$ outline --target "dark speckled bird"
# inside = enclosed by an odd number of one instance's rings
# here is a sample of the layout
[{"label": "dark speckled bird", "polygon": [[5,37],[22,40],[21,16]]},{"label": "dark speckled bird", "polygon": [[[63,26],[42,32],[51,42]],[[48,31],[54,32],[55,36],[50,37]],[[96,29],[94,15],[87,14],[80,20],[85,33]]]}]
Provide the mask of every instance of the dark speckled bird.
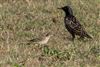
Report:
[{"label": "dark speckled bird", "polygon": [[93,38],[89,35],[87,33],[83,27],[73,14],[72,8],[69,6],[65,6],[57,9],[62,9],[65,13],[64,21],[66,29],[67,29],[72,36],[73,41],[75,37],[75,35],[81,36],[79,37],[82,38],[86,37],[91,39]]}]

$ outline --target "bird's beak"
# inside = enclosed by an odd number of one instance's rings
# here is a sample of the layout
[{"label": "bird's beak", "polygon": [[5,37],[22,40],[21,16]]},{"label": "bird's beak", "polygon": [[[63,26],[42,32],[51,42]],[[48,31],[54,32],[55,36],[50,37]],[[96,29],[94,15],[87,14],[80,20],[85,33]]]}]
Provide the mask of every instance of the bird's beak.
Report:
[{"label": "bird's beak", "polygon": [[61,8],[56,8],[59,9],[63,9]]}]

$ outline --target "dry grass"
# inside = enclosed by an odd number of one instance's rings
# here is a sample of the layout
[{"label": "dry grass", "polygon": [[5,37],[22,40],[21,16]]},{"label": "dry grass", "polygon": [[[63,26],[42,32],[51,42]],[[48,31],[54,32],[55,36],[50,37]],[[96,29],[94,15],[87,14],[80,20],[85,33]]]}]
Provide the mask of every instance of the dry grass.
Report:
[{"label": "dry grass", "polygon": [[[99,19],[100,21],[100,4],[99,6],[100,1],[98,0],[0,0],[0,67],[100,67],[100,23]],[[71,37],[69,33],[67,31],[64,26],[63,19],[64,15],[63,11],[59,11],[57,8],[65,5],[69,5],[73,8],[74,14],[84,26],[87,32],[93,36],[93,40],[90,40],[86,39],[83,41],[81,41],[76,38],[74,42],[71,41],[67,38]],[[54,35],[51,37],[48,43],[44,45],[39,45],[32,43],[27,44],[27,40],[38,37],[43,37],[47,32],[49,32]]]}]

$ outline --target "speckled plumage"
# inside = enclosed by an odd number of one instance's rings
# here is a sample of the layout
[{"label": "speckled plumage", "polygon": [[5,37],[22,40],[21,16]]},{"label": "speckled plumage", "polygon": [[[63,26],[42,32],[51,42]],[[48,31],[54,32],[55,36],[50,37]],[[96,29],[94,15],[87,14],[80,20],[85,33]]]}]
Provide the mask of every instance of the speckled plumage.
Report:
[{"label": "speckled plumage", "polygon": [[86,38],[91,38],[93,37],[89,36],[83,27],[73,14],[73,12],[71,8],[72,7],[66,6],[58,9],[62,9],[65,13],[66,14],[64,18],[64,21],[66,29],[68,30],[71,35],[72,35],[74,41],[75,35],[77,35],[81,37],[81,38],[88,37]]}]

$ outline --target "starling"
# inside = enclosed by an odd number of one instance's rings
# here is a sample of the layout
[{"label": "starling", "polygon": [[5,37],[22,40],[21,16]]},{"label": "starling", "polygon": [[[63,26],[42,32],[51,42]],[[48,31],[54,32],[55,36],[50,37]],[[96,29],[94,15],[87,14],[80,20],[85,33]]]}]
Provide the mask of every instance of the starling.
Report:
[{"label": "starling", "polygon": [[73,14],[72,8],[69,6],[65,6],[57,9],[62,9],[65,13],[65,14],[64,20],[65,26],[68,31],[72,36],[73,41],[75,37],[75,35],[81,36],[79,37],[82,38],[86,37],[91,39],[92,37],[89,35],[87,33],[83,27]]}]

